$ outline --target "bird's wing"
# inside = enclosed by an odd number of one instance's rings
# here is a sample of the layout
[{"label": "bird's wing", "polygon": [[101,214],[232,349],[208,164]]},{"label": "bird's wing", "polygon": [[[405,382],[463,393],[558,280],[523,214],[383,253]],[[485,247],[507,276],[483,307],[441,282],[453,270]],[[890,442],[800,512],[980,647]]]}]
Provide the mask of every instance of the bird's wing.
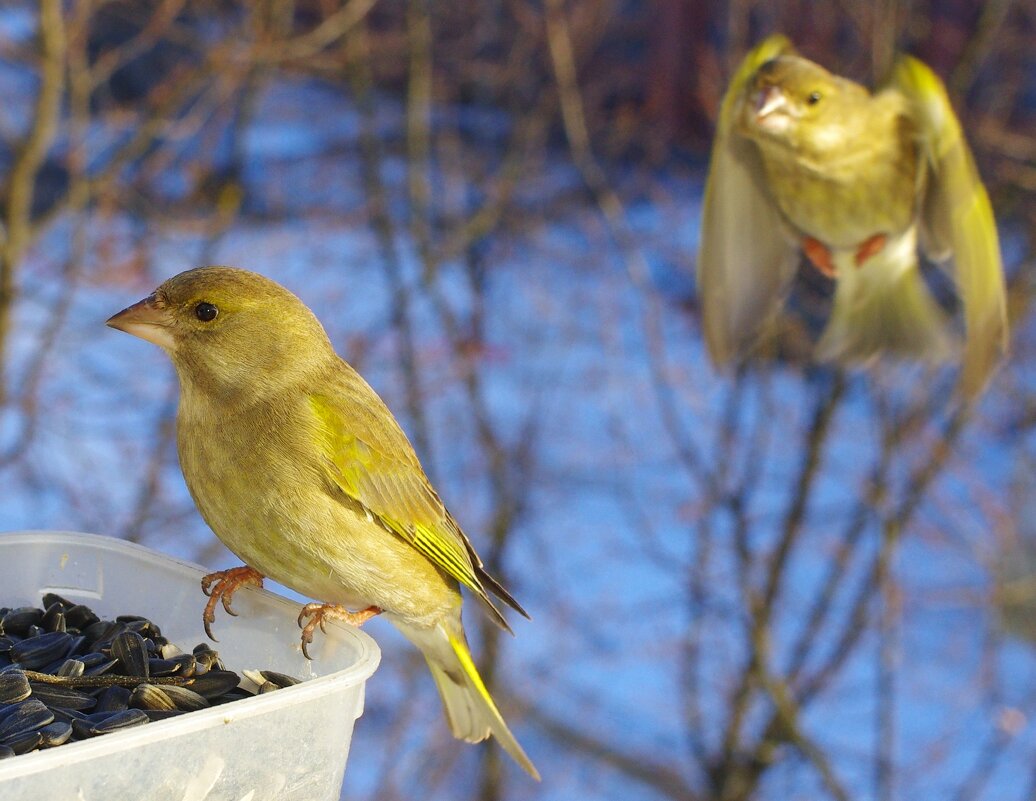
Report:
[{"label": "bird's wing", "polygon": [[755,145],[736,131],[737,114],[749,81],[762,64],[782,54],[795,52],[788,40],[781,35],[768,37],[745,57],[735,74],[723,100],[713,146],[704,197],[697,277],[705,338],[713,363],[721,366],[742,356],[777,310],[797,264],[797,253],[786,239],[780,214],[766,187],[761,158]]},{"label": "bird's wing", "polygon": [[955,265],[955,281],[963,306],[966,330],[961,386],[965,396],[973,397],[981,391],[1007,346],[1008,332],[1004,278],[996,226],[991,204],[942,81],[923,63],[911,57],[902,57],[893,72],[893,85],[907,97],[917,124],[919,139],[931,169],[922,205],[921,238],[927,253],[934,259],[944,259],[952,253]]},{"label": "bird's wing", "polygon": [[407,542],[439,568],[473,592],[488,609],[496,622],[510,632],[510,627],[488,597],[485,586],[527,618],[527,613],[503,587],[485,571],[482,561],[429,482],[406,436],[374,393],[368,390],[370,396],[350,405],[349,414],[345,414],[340,401],[328,395],[311,394],[308,401],[319,423],[319,442],[331,482],[375,520]]}]

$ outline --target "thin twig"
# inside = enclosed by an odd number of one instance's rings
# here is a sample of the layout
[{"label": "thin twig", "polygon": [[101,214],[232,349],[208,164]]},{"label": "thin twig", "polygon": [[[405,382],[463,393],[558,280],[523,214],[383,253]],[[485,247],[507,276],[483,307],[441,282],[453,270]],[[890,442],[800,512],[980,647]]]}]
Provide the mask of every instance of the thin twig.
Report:
[{"label": "thin twig", "polygon": [[171,676],[167,677],[151,677],[110,674],[104,674],[93,676],[82,676],[74,677],[60,676],[28,670],[22,670],[28,681],[44,684],[72,688],[102,688],[116,686],[135,687],[141,684],[148,684],[190,687],[196,677]]}]

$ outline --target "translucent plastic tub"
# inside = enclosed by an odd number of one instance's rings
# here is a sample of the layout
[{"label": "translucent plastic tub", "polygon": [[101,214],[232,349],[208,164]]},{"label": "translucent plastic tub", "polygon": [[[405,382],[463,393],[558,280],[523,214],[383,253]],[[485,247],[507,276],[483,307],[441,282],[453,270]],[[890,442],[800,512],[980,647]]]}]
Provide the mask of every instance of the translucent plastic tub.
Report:
[{"label": "translucent plastic tub", "polygon": [[[300,654],[297,620],[299,604],[249,587],[234,595],[235,619],[220,611],[214,629],[218,649],[229,670],[270,669],[308,680],[299,685],[139,727],[0,761],[0,798],[4,801],[249,801],[319,801],[339,798],[354,722],[362,714],[365,681],[377,667],[381,652],[371,638],[357,629],[328,623],[326,636],[317,636],[311,648],[312,664]],[[53,592],[88,605],[103,618],[124,614],[143,614],[158,623],[164,635],[187,651],[205,638],[200,621],[204,599],[199,584],[203,569],[132,544],[96,535],[44,531],[0,534],[0,606],[40,605],[42,593]]]}]

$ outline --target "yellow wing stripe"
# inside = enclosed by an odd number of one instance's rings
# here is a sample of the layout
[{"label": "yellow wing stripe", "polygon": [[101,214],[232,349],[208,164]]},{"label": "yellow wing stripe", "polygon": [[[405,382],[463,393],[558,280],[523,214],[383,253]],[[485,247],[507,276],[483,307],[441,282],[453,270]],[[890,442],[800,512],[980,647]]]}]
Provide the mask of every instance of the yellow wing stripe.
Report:
[{"label": "yellow wing stripe", "polygon": [[322,425],[321,444],[329,458],[334,484],[385,527],[408,542],[434,564],[480,597],[488,598],[470,562],[461,532],[453,530],[453,521],[417,466],[385,454],[346,430],[337,411],[320,397],[310,397],[310,404]]},{"label": "yellow wing stripe", "polygon": [[[426,555],[434,562],[467,587],[480,595],[484,593],[469,562],[461,558],[451,549],[441,545],[434,532],[430,532],[418,525],[409,538],[417,549]],[[391,521],[386,521],[394,530],[398,530],[399,526]]]}]

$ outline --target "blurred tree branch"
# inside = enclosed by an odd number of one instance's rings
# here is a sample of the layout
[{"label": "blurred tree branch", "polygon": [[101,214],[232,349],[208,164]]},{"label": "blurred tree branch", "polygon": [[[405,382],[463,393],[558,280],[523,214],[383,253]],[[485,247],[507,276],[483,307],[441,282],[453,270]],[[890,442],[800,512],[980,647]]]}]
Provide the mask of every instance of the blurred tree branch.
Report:
[{"label": "blurred tree branch", "polygon": [[[5,186],[2,240],[0,244],[0,366],[4,365],[15,294],[15,284],[18,265],[32,238],[33,228],[30,218],[37,175],[58,132],[58,125],[65,82],[67,40],[61,0],[39,0],[38,31],[41,49],[40,53],[39,86],[29,129],[19,145]],[[0,407],[5,403],[8,393],[5,371],[0,370]]]},{"label": "blurred tree branch", "polygon": [[595,760],[650,787],[666,798],[690,801],[701,798],[697,792],[671,764],[655,760],[651,756],[631,753],[625,748],[620,748],[597,737],[583,729],[555,717],[532,702],[521,700],[525,714],[559,744],[579,750]]}]

